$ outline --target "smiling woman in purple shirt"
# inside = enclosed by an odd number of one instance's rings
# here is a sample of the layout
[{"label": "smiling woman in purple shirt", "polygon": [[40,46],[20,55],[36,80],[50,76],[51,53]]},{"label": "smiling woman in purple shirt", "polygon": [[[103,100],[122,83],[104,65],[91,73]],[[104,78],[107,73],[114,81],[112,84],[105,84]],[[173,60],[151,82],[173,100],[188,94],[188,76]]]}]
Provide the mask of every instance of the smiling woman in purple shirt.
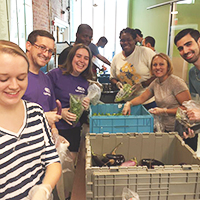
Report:
[{"label": "smiling woman in purple shirt", "polygon": [[[62,107],[62,118],[56,125],[59,131],[59,134],[66,138],[70,144],[69,149],[71,152],[74,159],[75,159],[79,148],[80,140],[81,125],[79,121],[74,128],[71,122],[76,121],[76,115],[69,111],[70,103],[69,105],[70,98],[70,94],[83,94],[87,95],[87,90],[89,86],[89,82],[87,80],[92,78],[91,54],[90,49],[86,46],[82,44],[77,44],[71,49],[66,61],[61,67],[54,69],[47,74],[51,79],[56,98],[61,101]],[[90,103],[88,98],[83,99],[83,104],[85,108],[88,108]]]}]

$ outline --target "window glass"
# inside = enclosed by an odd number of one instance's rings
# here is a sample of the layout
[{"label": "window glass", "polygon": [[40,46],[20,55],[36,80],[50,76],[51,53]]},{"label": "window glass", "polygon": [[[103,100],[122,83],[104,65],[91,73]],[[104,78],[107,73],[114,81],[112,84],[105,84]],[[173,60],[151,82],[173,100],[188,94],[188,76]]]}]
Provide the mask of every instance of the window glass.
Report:
[{"label": "window glass", "polygon": [[17,6],[18,22],[18,33],[19,47],[20,45],[23,49],[24,51],[26,39],[25,36],[26,38],[25,33],[25,17],[24,13],[25,9],[24,4],[24,0],[17,0]]},{"label": "window glass", "polygon": [[10,0],[10,41],[14,42],[14,43],[18,44],[19,40],[18,42],[18,25],[17,27],[18,22],[17,17],[16,0]]},{"label": "window glass", "polygon": [[0,30],[0,39],[3,40],[8,40],[9,38],[9,33],[8,18],[8,13],[7,13],[9,9],[8,10],[9,6],[8,2],[4,0],[0,0],[0,26],[1,27]]},{"label": "window glass", "polygon": [[70,1],[71,3],[71,10],[70,14],[71,24],[71,29],[70,42],[74,42],[76,38],[76,32],[78,27],[81,23],[81,1],[76,1],[72,0]]},{"label": "window glass", "polygon": [[28,35],[32,32],[33,28],[33,22],[32,7],[32,0],[26,0],[25,3],[26,1],[25,6],[25,12],[28,13],[32,13],[30,14],[26,14],[25,19],[25,24],[26,38],[27,40]]},{"label": "window glass", "polygon": [[116,8],[116,0],[111,0],[109,1],[105,1],[105,19],[105,37],[107,37],[108,41],[108,42],[105,48],[105,52],[104,56],[109,60],[111,61],[113,56],[115,52],[116,42]]},{"label": "window glass", "polygon": [[[127,27],[128,22],[127,21],[128,15],[127,17],[128,13],[127,14],[128,6],[128,0],[124,1],[122,1],[118,0],[117,3],[117,7],[116,14],[117,12],[116,19],[116,41],[115,39],[116,43],[116,48],[115,53],[119,53],[121,50],[120,42],[119,39],[119,35],[121,30]],[[123,13],[122,11],[123,9]]]},{"label": "window glass", "polygon": [[104,25],[105,17],[104,12],[105,14],[105,6],[104,1],[96,1],[96,3],[94,3],[93,8],[93,27],[92,25],[93,31],[93,43],[95,43],[96,44],[98,40],[101,36],[104,36],[105,32],[104,34],[105,29]]},{"label": "window glass", "polygon": [[33,29],[33,25],[32,6],[32,0],[10,0],[10,41],[11,41],[17,44],[25,51],[25,46],[28,35]]},{"label": "window glass", "polygon": [[92,14],[92,6],[93,8],[92,4],[93,0],[82,0],[82,23],[86,24],[84,23],[86,23],[92,27],[92,16],[91,18]]},{"label": "window glass", "polygon": [[[81,23],[85,23],[90,25],[93,29],[93,39],[92,41],[95,45],[101,36],[105,36],[108,40],[107,45],[103,49],[99,47],[99,52],[110,61],[112,61],[113,56],[121,51],[119,40],[119,34],[122,29],[127,27],[127,24],[128,0],[84,0],[76,1],[70,0],[71,14],[71,31],[70,29],[71,35],[71,41],[75,41],[77,28]],[[102,65],[103,63],[99,64]],[[82,10],[81,8],[82,5]]]}]

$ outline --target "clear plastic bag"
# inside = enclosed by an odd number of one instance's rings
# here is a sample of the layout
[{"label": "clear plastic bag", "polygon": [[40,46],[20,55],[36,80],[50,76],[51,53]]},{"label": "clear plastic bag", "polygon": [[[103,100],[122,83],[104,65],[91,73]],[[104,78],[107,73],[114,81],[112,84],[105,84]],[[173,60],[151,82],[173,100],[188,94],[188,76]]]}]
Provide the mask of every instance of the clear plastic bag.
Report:
[{"label": "clear plastic bag", "polygon": [[192,100],[188,100],[190,101],[184,101],[182,105],[186,107],[188,109],[200,109],[200,102],[198,101]]},{"label": "clear plastic bag", "polygon": [[128,98],[132,93],[132,88],[131,90],[132,86],[129,84],[125,84],[124,83],[123,88],[122,87],[116,95],[114,100],[115,102],[119,102],[124,100]]},{"label": "clear plastic bag", "polygon": [[163,117],[158,115],[153,115],[154,119],[154,132],[164,132],[165,131],[165,127],[162,122],[163,121]]},{"label": "clear plastic bag", "polygon": [[69,94],[70,96],[70,112],[76,114],[77,118],[76,116],[76,121],[74,121],[72,122],[73,126],[77,126],[76,125],[78,122],[84,110],[84,106],[82,104],[83,99],[87,96],[86,95],[80,94],[81,95],[73,94]]},{"label": "clear plastic bag", "polygon": [[93,84],[89,86],[88,89],[88,93],[87,97],[89,97],[90,101],[91,104],[94,105],[98,104],[101,97],[101,91],[100,87],[95,84]]},{"label": "clear plastic bag", "polygon": [[74,163],[69,150],[68,151],[69,142],[67,143],[59,142],[59,144],[57,147],[57,151],[59,155],[61,161],[62,169],[62,173],[60,178],[56,185],[57,192],[60,200],[65,200],[69,195],[72,191],[74,176]]},{"label": "clear plastic bag", "polygon": [[124,187],[126,188],[123,188],[122,196],[122,200],[140,200],[139,197],[140,196],[136,193],[132,191],[128,188]]},{"label": "clear plastic bag", "polygon": [[[176,116],[175,129],[182,137],[183,133],[184,132],[188,133],[187,132],[188,127],[189,128],[193,129],[195,133],[198,133],[200,128],[200,122],[198,122],[190,121],[187,115],[187,111],[182,109],[180,107],[177,109]],[[200,109],[200,102],[194,101],[195,100],[191,100],[187,101],[184,101],[182,105],[185,106],[188,110],[193,109]]]}]

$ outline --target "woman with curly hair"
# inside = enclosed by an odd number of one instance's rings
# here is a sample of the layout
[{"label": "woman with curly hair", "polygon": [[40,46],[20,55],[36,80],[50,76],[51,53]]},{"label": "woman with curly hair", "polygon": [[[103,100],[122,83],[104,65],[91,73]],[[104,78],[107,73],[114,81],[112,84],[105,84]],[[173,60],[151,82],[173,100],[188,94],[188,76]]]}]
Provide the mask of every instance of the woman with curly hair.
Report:
[{"label": "woman with curly hair", "polygon": [[[151,76],[150,71],[150,65],[152,58],[155,54],[155,52],[150,49],[146,47],[135,45],[136,43],[136,34],[135,30],[130,28],[126,28],[121,31],[119,36],[120,40],[120,44],[122,48],[122,52],[118,53],[120,54],[115,55],[112,61],[110,71],[110,79],[111,83],[116,84],[116,85],[119,89],[123,88],[123,84],[127,83],[134,87],[134,91],[133,95],[128,99],[136,98],[135,97],[140,95],[145,89],[144,88],[148,86],[152,81],[155,78]],[[147,102],[143,103],[146,104],[146,108],[148,109],[155,106],[154,103],[155,103],[153,98]]]}]

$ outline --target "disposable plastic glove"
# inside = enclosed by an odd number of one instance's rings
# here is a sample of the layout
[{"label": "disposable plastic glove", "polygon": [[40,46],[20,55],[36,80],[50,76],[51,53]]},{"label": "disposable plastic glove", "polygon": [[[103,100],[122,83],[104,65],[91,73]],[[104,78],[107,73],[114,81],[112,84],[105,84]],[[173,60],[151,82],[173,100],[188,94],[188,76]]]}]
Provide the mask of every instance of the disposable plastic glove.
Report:
[{"label": "disposable plastic glove", "polygon": [[33,186],[29,192],[28,197],[31,200],[53,200],[53,195],[51,194],[52,190],[51,186],[48,184],[41,184],[39,185],[35,185],[34,188]]},{"label": "disposable plastic glove", "polygon": [[167,115],[167,108],[163,108],[155,107],[156,108],[149,109],[149,112],[156,115]]},{"label": "disposable plastic glove", "polygon": [[68,141],[63,137],[60,135],[59,134],[57,128],[53,128],[51,129],[52,133],[52,137],[55,144],[56,148],[60,146],[60,143],[63,143],[64,144],[65,142],[68,147],[70,145]]},{"label": "disposable plastic glove", "polygon": [[200,120],[200,110],[198,109],[188,109],[187,112],[188,117],[190,121],[199,122]]}]

